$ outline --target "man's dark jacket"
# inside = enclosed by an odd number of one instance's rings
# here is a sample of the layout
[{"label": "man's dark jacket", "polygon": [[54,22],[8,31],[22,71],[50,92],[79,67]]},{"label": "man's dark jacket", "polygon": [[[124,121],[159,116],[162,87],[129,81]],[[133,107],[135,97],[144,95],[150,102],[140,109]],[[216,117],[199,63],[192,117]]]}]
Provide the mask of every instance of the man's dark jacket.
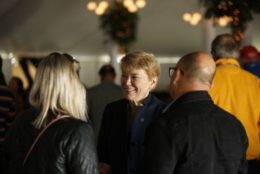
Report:
[{"label": "man's dark jacket", "polygon": [[241,123],[232,115],[223,110],[214,104],[206,91],[197,91],[185,94],[176,100],[170,107],[166,107],[162,116],[152,124],[147,133],[145,144],[144,162],[139,173],[148,174],[246,174],[247,170],[247,165],[245,155],[248,141],[245,131]]}]

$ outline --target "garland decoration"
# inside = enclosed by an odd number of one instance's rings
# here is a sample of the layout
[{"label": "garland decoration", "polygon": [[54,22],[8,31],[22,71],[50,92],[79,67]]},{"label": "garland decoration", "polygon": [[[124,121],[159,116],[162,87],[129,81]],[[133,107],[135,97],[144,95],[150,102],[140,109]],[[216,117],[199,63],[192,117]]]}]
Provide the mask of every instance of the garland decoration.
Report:
[{"label": "garland decoration", "polygon": [[205,14],[205,18],[212,18],[229,17],[231,20],[230,25],[233,33],[236,39],[239,41],[244,38],[244,32],[247,26],[248,22],[252,21],[253,19],[253,13],[260,13],[260,0],[200,0],[200,1],[206,8]]},{"label": "garland decoration", "polygon": [[121,49],[127,50],[130,44],[136,40],[136,33],[138,16],[137,13],[133,13],[129,12],[127,8],[123,5],[121,1],[114,1],[112,6],[102,15],[100,17],[100,26],[108,36],[118,44]]}]

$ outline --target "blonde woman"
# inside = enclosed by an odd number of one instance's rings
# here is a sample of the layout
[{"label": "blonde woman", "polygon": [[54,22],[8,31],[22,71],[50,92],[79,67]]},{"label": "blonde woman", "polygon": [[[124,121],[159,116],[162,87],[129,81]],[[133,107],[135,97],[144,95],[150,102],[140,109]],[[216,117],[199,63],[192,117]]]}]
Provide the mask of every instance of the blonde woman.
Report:
[{"label": "blonde woman", "polygon": [[[14,174],[19,173],[36,174],[34,173],[49,174],[63,174],[67,173],[76,174],[97,174],[97,160],[93,132],[91,127],[86,121],[86,108],[85,89],[79,78],[77,73],[79,69],[78,62],[73,59],[69,54],[52,53],[40,62],[32,89],[30,93],[30,102],[33,108],[26,111],[18,116],[9,133],[6,144],[5,157],[6,173],[10,173]],[[42,134],[36,142],[36,138],[41,132]]]}]

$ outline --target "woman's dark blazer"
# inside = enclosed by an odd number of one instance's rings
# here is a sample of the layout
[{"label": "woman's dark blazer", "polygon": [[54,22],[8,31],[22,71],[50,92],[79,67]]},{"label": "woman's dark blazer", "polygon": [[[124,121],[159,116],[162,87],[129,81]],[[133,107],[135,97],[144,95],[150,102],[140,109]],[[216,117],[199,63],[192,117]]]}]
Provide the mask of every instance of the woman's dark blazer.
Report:
[{"label": "woman's dark blazer", "polygon": [[128,169],[128,161],[130,154],[134,159],[134,163],[138,164],[143,156],[143,143],[145,131],[147,127],[151,122],[155,118],[160,114],[162,110],[165,106],[165,104],[153,95],[149,93],[149,95],[144,101],[144,106],[140,108],[140,109],[136,115],[134,123],[131,130],[131,136],[129,136],[128,121],[128,115],[130,107],[130,104],[128,100],[124,99],[119,100],[114,102],[107,105],[104,112],[103,117],[101,128],[98,141],[98,152],[99,162],[106,163],[110,165],[112,174],[126,174]]}]

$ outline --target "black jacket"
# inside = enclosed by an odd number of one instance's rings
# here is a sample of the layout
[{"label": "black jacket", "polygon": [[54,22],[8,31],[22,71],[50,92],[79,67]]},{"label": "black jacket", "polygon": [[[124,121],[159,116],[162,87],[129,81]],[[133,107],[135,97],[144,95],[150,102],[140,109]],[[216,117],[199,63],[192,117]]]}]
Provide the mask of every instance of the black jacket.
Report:
[{"label": "black jacket", "polygon": [[145,142],[145,147],[144,162],[139,173],[146,174],[230,174],[245,174],[247,171],[246,157],[247,139],[245,131],[241,123],[232,115],[219,108],[218,106],[214,105],[210,97],[206,91],[199,91],[195,92],[191,92],[184,95],[171,104],[161,117],[153,123],[148,131]]},{"label": "black jacket", "polygon": [[30,109],[18,116],[11,128],[6,142],[5,155],[5,172],[8,174],[16,174],[22,172],[28,174],[67,174],[65,173],[74,174],[97,174],[97,159],[93,131],[90,125],[80,120],[69,118],[64,118],[51,125],[42,136],[32,151],[23,169],[22,166],[23,161],[30,147],[40,130],[35,128],[32,123],[38,113],[35,109]]},{"label": "black jacket", "polygon": [[143,157],[143,146],[144,136],[147,126],[151,123],[154,118],[158,117],[165,105],[164,103],[151,94],[144,100],[144,106],[140,108],[136,114],[132,127],[128,129],[128,122],[129,124],[128,116],[130,105],[129,101],[125,99],[119,100],[115,102],[108,104],[104,112],[101,129],[99,134],[98,149],[99,162],[106,163],[110,165],[112,174],[124,174],[131,173],[135,172],[136,168],[140,163]]}]

